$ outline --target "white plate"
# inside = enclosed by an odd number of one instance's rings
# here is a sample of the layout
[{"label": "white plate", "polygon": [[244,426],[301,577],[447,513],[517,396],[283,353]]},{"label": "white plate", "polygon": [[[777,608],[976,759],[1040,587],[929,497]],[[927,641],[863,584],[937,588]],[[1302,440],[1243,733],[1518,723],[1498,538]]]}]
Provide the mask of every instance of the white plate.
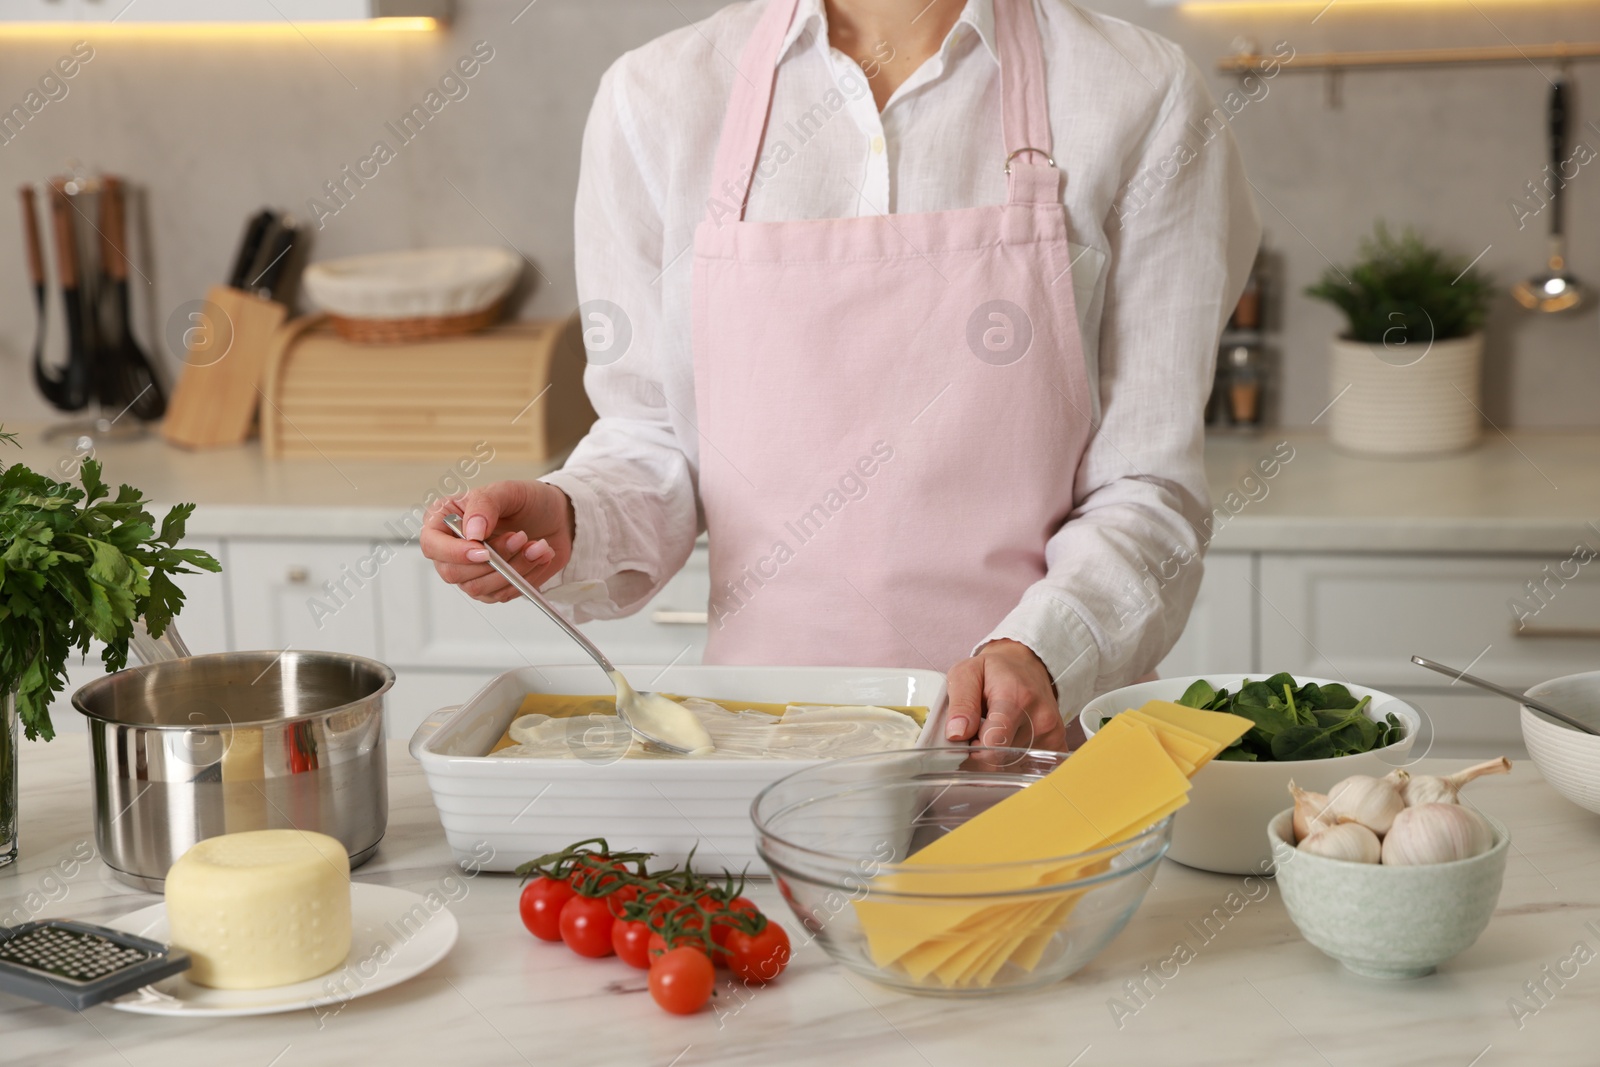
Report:
[{"label": "white plate", "polygon": [[[344,965],[326,974],[294,984],[253,990],[221,990],[195,985],[182,973],[110,1002],[118,1010],[149,1015],[226,1017],[270,1014],[339,1004],[395,985],[424,972],[448,954],[458,935],[458,922],[446,906],[412,892],[390,887],[356,883],[352,884],[352,946]],[[164,902],[145,907],[105,925],[165,943],[170,935]]]}]

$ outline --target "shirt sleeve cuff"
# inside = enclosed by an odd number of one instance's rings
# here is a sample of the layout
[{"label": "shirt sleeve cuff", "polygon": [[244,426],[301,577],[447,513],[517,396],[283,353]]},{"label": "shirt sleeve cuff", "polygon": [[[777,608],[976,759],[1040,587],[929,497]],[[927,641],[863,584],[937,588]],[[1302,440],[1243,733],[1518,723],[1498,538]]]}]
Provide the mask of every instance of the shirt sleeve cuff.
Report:
[{"label": "shirt sleeve cuff", "polygon": [[1091,631],[1071,605],[1047,593],[1029,590],[1022,600],[977,647],[995,640],[1010,639],[1025,645],[1037,655],[1050,674],[1057,691],[1058,705],[1064,720],[1069,721],[1094,697],[1100,662],[1099,647]]},{"label": "shirt sleeve cuff", "polygon": [[611,573],[608,561],[609,530],[599,496],[582,478],[569,471],[559,470],[538,479],[563,491],[572,503],[574,519],[574,533],[572,551],[566,566],[547,581],[542,590],[554,590],[571,584],[579,587],[565,592],[576,593],[581,589],[590,595],[573,598],[564,596],[559,599],[573,603],[594,599],[596,589],[604,599],[605,589],[604,579]]}]

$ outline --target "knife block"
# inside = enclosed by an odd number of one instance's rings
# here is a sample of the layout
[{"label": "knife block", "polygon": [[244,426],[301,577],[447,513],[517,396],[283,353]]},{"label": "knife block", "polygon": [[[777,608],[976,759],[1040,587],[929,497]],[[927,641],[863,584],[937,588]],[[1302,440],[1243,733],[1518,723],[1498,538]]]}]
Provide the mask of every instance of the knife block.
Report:
[{"label": "knife block", "polygon": [[184,367],[175,384],[160,433],[169,443],[194,450],[242,444],[251,434],[260,394],[260,387],[274,335],[287,316],[287,309],[281,304],[226,286],[213,286],[208,292],[204,309],[192,313],[185,329],[186,350]]},{"label": "knife block", "polygon": [[341,337],[323,315],[297,320],[279,331],[269,357],[261,422],[264,452],[270,458],[349,458],[453,461],[473,453],[482,441],[494,446],[496,457],[534,463],[549,461],[571,448],[596,418],[581,384],[585,361],[577,318],[510,323],[468,335],[379,345],[355,343]]}]

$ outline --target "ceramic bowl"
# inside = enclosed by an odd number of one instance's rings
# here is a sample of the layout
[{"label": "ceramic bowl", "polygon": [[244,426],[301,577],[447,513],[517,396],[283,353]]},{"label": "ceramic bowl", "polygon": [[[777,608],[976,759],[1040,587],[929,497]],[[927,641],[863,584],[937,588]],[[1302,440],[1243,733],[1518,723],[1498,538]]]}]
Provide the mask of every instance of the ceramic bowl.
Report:
[{"label": "ceramic bowl", "polygon": [[1487,926],[1499,900],[1510,839],[1503,825],[1489,818],[1496,842],[1488,852],[1457,862],[1419,866],[1382,866],[1327,858],[1298,850],[1288,841],[1292,831],[1292,807],[1272,818],[1266,835],[1276,862],[1276,878],[1289,916],[1306,940],[1356,974],[1374,978],[1403,979],[1424,976],[1473,944]]},{"label": "ceramic bowl", "polygon": [[[1521,722],[1524,741],[1530,757],[1547,782],[1563,797],[1592,812],[1600,813],[1600,737],[1586,734],[1522,705]],[[1541,683],[1527,691],[1528,695],[1600,728],[1600,672],[1588,672],[1558,678]]]},{"label": "ceramic bowl", "polygon": [[[1176,813],[1169,858],[1190,867],[1226,874],[1269,874],[1273,858],[1260,830],[1288,800],[1288,781],[1315,792],[1325,792],[1341,779],[1358,774],[1381,776],[1406,763],[1415,737],[1421,728],[1421,716],[1411,705],[1380,691],[1340,682],[1356,697],[1371,696],[1368,712],[1377,721],[1392,711],[1406,726],[1406,736],[1395,744],[1372,752],[1323,760],[1257,763],[1214,761],[1195,774],[1188,804]],[[1154,699],[1174,701],[1196,680],[1203,677],[1217,687],[1236,691],[1244,680],[1269,677],[1265,672],[1248,675],[1212,673],[1204,675],[1169,678],[1128,686],[1100,696],[1087,705],[1079,717],[1086,735],[1092,736],[1106,718]],[[1335,680],[1295,676],[1299,683],[1335,684]]]}]

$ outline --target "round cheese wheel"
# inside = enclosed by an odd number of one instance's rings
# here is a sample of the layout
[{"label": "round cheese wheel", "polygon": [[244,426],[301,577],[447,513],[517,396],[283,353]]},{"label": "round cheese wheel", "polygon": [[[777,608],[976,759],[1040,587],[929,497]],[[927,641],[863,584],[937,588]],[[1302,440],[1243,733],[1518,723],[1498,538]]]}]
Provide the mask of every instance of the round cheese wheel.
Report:
[{"label": "round cheese wheel", "polygon": [[283,829],[234,833],[202,840],[182,855],[170,869],[165,882],[166,908],[172,944],[190,953],[192,960],[187,977],[197,984],[220,989],[255,989],[291,984],[323,974],[345,962],[351,943],[350,861],[342,843],[321,833]]}]

